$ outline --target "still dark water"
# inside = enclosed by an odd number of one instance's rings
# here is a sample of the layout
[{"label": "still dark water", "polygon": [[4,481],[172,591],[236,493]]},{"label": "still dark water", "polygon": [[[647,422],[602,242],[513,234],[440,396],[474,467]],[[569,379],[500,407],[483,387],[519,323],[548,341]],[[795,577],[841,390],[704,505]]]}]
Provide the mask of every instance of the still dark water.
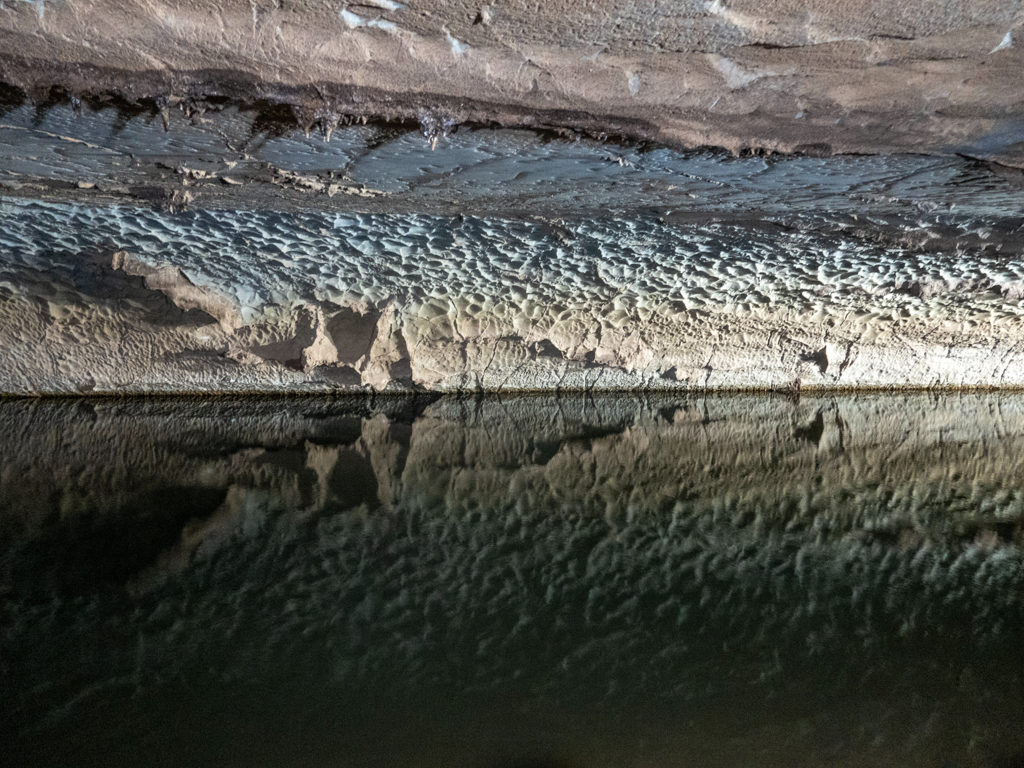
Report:
[{"label": "still dark water", "polygon": [[479,766],[483,768],[650,766],[1024,766],[1024,396],[914,395],[792,399],[746,396],[691,399],[616,396],[543,398],[0,401],[0,751],[7,765],[342,766]]}]

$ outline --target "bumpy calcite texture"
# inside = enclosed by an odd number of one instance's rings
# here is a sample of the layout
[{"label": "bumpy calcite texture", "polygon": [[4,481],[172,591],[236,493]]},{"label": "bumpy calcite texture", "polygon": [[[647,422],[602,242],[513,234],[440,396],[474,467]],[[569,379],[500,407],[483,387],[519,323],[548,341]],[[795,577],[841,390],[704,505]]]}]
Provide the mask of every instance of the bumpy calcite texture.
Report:
[{"label": "bumpy calcite texture", "polygon": [[410,126],[372,124],[337,129],[328,141],[268,122],[263,112],[229,106],[189,116],[173,113],[164,132],[160,115],[58,105],[39,108],[10,104],[0,126],[0,224],[0,391],[11,393],[386,390],[524,389],[1016,386],[1024,383],[1020,351],[1024,188],[1017,172],[956,157],[748,157],[547,137],[524,131],[480,129],[428,140]]},{"label": "bumpy calcite texture", "polygon": [[112,392],[427,388],[431,389],[760,388],[1024,385],[1020,261],[987,249],[957,256],[831,232],[721,224],[692,225],[654,217],[542,221],[415,215],[235,211],[161,212],[145,209],[9,201],[0,207],[0,283],[3,287],[0,387],[7,392]]},{"label": "bumpy calcite texture", "polygon": [[[611,397],[402,400],[294,399],[255,401],[10,401],[0,404],[0,439],[21,449],[0,454],[3,595],[0,702],[6,727],[24,726],[37,755],[84,738],[93,755],[109,731],[90,726],[93,712],[113,713],[168,753],[215,764],[225,748],[242,762],[254,747],[235,728],[220,728],[183,746],[161,720],[183,688],[204,722],[258,723],[296,746],[337,754],[339,748],[309,722],[328,722],[355,764],[420,765],[435,753],[464,764],[492,764],[495,737],[537,739],[538,718],[548,739],[599,731],[593,765],[678,765],[683,757],[704,764],[814,765],[839,751],[842,765],[1002,764],[984,762],[988,747],[1021,748],[1019,636],[1024,623],[1021,489],[1024,483],[1024,402],[1017,396],[713,397],[683,400],[654,395],[643,399]],[[134,748],[130,728],[108,742],[113,750]],[[401,702],[438,720],[402,716]],[[602,704],[603,714],[580,710],[582,702]]]}]

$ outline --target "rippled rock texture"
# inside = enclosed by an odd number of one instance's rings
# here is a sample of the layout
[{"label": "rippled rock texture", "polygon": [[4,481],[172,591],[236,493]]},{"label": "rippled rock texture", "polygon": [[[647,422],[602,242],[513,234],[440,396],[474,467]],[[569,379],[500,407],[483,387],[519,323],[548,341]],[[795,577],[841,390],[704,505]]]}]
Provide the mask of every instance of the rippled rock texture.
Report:
[{"label": "rippled rock texture", "polygon": [[405,765],[839,765],[859,766],[1012,765],[1024,750],[1019,724],[1024,713],[1020,640],[1024,631],[1024,401],[1015,396],[919,397],[637,399],[623,398],[172,400],[9,401],[0,405],[0,439],[19,448],[0,458],[1,595],[0,702],[5,739],[21,764],[111,764],[143,753],[152,764],[290,764]]},{"label": "rippled rock texture", "polygon": [[0,211],[0,390],[10,393],[411,390],[767,389],[1020,386],[1024,383],[1020,206],[1024,193],[1020,179],[970,159],[920,157],[764,158],[543,138],[526,132],[477,130],[446,137],[433,148],[418,132],[377,125],[339,129],[328,143],[291,131],[279,135],[258,124],[259,115],[231,108],[163,132],[158,118],[119,118],[112,108],[76,117],[68,105],[40,113],[23,104],[10,112],[0,137],[8,162]]},{"label": "rippled rock texture", "polygon": [[0,302],[0,394],[711,389],[776,390],[1022,386],[1022,120],[1020,3],[828,2],[575,2],[467,4],[450,0],[228,3],[22,0],[0,6]]},{"label": "rippled rock texture", "polygon": [[0,269],[8,293],[0,317],[6,339],[0,381],[7,392],[24,393],[427,388],[439,390],[737,388],[992,386],[1024,384],[1020,261],[998,252],[953,260],[913,248],[859,241],[838,227],[830,234],[771,227],[672,224],[656,217],[571,223],[377,214],[291,214],[220,211],[172,214],[135,209],[11,202],[0,208],[0,242],[10,255]]}]

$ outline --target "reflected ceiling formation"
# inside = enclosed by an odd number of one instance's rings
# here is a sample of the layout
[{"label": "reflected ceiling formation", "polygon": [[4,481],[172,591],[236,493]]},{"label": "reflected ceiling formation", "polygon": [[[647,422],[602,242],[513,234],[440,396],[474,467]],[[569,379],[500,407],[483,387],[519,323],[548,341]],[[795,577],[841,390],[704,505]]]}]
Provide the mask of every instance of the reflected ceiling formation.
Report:
[{"label": "reflected ceiling formation", "polygon": [[1019,728],[1024,699],[1018,640],[1024,624],[1024,517],[1024,399],[1003,395],[788,398],[741,396],[696,399],[597,397],[4,402],[0,407],[0,435],[25,447],[0,461],[4,614],[0,697],[8,739],[25,763],[116,761],[147,749],[169,764],[318,764],[344,754],[351,765],[677,765],[688,760],[713,765],[934,765],[938,758],[969,765],[1004,765],[1024,749]]}]

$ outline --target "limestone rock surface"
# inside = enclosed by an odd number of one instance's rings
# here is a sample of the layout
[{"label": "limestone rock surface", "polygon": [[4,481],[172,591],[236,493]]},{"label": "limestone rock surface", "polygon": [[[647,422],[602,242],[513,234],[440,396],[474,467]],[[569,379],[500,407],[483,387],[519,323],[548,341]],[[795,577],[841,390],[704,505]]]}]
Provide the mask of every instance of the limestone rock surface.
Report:
[{"label": "limestone rock surface", "polygon": [[896,0],[801,1],[797,0],[640,0],[467,2],[460,0],[352,3],[338,0],[238,0],[170,2],[163,0],[36,0],[4,4],[0,17],[0,79],[43,97],[56,85],[73,94],[115,93],[131,102],[152,98],[165,110],[210,96],[272,101],[293,106],[301,122],[329,132],[343,119],[368,116],[419,120],[436,134],[459,122],[556,127],[650,139],[681,145],[813,152],[967,152],[1021,165],[1023,99],[1017,76],[1024,62],[1024,6],[1019,2]]}]

